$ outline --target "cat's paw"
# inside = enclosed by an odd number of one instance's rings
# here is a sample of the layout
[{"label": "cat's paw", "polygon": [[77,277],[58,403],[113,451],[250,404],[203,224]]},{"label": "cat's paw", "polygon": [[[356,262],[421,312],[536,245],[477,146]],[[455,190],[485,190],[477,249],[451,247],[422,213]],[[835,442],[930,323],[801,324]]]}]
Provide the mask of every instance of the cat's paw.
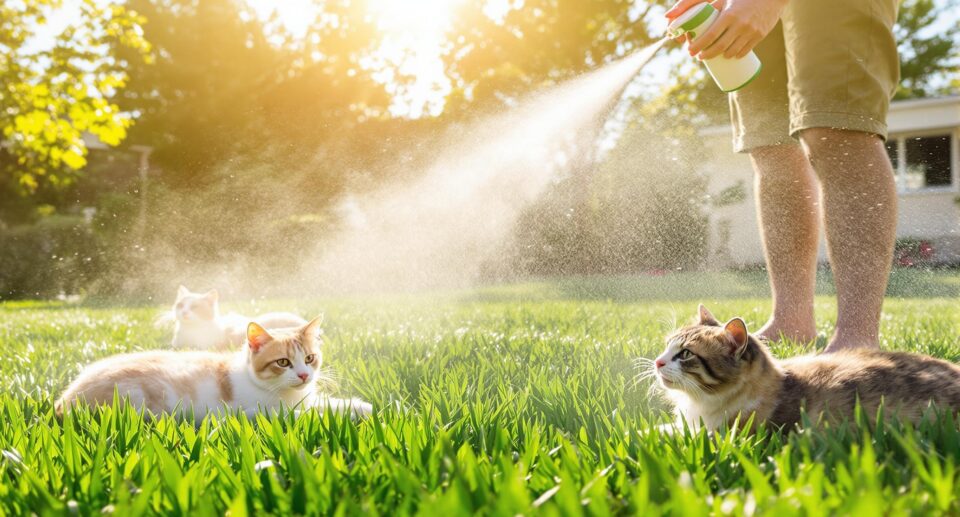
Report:
[{"label": "cat's paw", "polygon": [[682,436],[684,432],[682,424],[674,422],[667,423],[656,425],[640,430],[639,434],[644,437],[648,437],[654,434],[655,432],[662,437],[667,436]]},{"label": "cat's paw", "polygon": [[370,417],[373,413],[373,408],[371,404],[358,399],[350,399],[349,401],[345,401],[348,405],[352,416],[358,418],[365,418]]},{"label": "cat's paw", "polygon": [[683,434],[683,429],[676,423],[672,422],[658,425],[657,428],[661,435],[666,435],[670,436]]},{"label": "cat's paw", "polygon": [[373,414],[373,409],[372,405],[359,399],[354,398],[348,399],[324,398],[319,401],[317,406],[326,410],[330,410],[339,413],[349,413],[352,418],[367,418]]}]

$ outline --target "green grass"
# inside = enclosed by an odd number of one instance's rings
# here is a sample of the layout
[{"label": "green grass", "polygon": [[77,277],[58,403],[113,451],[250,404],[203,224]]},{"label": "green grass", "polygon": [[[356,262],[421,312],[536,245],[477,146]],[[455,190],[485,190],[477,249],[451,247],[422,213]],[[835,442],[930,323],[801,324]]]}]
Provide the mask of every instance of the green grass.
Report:
[{"label": "green grass", "polygon": [[[199,428],[168,418],[146,422],[127,406],[74,412],[59,424],[52,416],[52,400],[84,364],[115,352],[165,347],[169,335],[151,324],[159,308],[10,301],[0,306],[0,514],[149,514],[208,515],[318,514],[441,515],[712,514],[960,514],[960,431],[950,415],[914,429],[895,422],[867,432],[852,424],[797,433],[751,436],[734,432],[664,436],[650,428],[666,419],[664,402],[646,384],[634,385],[633,358],[658,354],[664,333],[692,314],[701,296],[719,317],[742,316],[755,328],[770,310],[761,274],[675,275],[662,278],[610,278],[565,280],[426,296],[395,296],[374,301],[358,299],[287,301],[230,306],[241,311],[287,309],[327,313],[325,360],[341,374],[340,394],[360,396],[376,405],[378,416],[362,422],[310,412],[300,417],[207,419]],[[886,346],[960,361],[960,277],[956,272],[906,273],[896,275],[882,325]],[[820,297],[816,308],[826,334],[835,308],[830,297]],[[777,355],[797,353],[782,346]]]}]

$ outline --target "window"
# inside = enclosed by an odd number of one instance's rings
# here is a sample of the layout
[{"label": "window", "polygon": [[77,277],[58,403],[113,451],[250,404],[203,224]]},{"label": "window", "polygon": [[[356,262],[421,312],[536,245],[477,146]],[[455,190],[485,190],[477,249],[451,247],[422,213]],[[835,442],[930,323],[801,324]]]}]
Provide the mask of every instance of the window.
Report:
[{"label": "window", "polygon": [[899,144],[900,140],[895,138],[891,136],[885,143],[886,149],[892,165],[896,173],[899,173]]},{"label": "window", "polygon": [[894,168],[899,189],[906,192],[949,188],[954,187],[953,160],[953,137],[949,134],[934,134],[932,135],[914,136],[910,135],[897,137],[891,136],[886,143],[886,149]]}]

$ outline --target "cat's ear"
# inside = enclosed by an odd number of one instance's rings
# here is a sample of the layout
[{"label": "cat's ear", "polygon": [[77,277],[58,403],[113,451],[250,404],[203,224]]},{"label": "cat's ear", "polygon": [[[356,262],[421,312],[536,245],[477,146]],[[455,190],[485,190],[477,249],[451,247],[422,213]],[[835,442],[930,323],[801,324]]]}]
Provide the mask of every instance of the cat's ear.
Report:
[{"label": "cat's ear", "polygon": [[718,326],[721,324],[719,322],[707,308],[702,304],[700,304],[698,310],[698,319],[700,325],[714,326]]},{"label": "cat's ear", "polygon": [[730,352],[735,355],[739,356],[746,347],[749,341],[749,335],[744,321],[740,318],[733,318],[725,324],[724,329],[728,336],[732,338],[733,343],[730,347]]},{"label": "cat's ear", "polygon": [[204,294],[204,298],[211,302],[211,303],[215,303],[218,301],[219,297],[218,291],[215,289],[211,289],[211,290]]},{"label": "cat's ear", "polygon": [[190,290],[185,286],[181,284],[178,288],[177,294],[177,298],[178,300],[190,294]]},{"label": "cat's ear", "polygon": [[311,340],[314,340],[318,338],[322,332],[321,325],[325,317],[321,314],[313,319],[303,327],[302,326],[301,332],[303,336]]},{"label": "cat's ear", "polygon": [[274,338],[261,326],[254,322],[249,322],[247,329],[247,341],[251,350],[256,353],[266,344]]}]

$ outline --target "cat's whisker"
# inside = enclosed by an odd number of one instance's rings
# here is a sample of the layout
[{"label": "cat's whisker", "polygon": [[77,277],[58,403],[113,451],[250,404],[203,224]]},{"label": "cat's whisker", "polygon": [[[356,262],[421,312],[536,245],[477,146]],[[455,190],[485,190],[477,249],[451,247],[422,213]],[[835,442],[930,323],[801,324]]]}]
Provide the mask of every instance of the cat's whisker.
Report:
[{"label": "cat's whisker", "polygon": [[639,382],[640,381],[646,380],[652,378],[656,376],[656,373],[652,371],[647,371],[645,372],[641,372],[634,376],[634,379]]},{"label": "cat's whisker", "polygon": [[645,370],[649,369],[653,366],[653,362],[643,362],[639,361],[634,363],[634,368],[640,370]]},{"label": "cat's whisker", "polygon": [[647,381],[655,376],[655,372],[645,372],[637,375],[633,377],[633,381],[630,387],[635,388],[643,382]]},{"label": "cat's whisker", "polygon": [[317,375],[326,378],[330,379],[334,381],[339,381],[342,377],[334,368],[330,367],[323,367],[316,371]]},{"label": "cat's whisker", "polygon": [[678,327],[677,322],[677,312],[675,307],[671,306],[671,311],[669,315],[662,316],[658,321],[662,326],[664,332],[669,332]]},{"label": "cat's whisker", "polygon": [[643,357],[639,357],[634,359],[633,364],[636,369],[643,370],[654,369],[655,364],[655,360]]},{"label": "cat's whisker", "polygon": [[632,378],[632,379],[629,385],[631,389],[635,388],[644,382],[648,381],[652,377],[648,376],[636,376]]},{"label": "cat's whisker", "polygon": [[648,393],[655,391],[661,391],[660,387],[663,387],[657,382],[653,382],[648,388]]},{"label": "cat's whisker", "polygon": [[656,374],[656,371],[653,369],[644,369],[637,372],[636,376],[651,376]]}]

